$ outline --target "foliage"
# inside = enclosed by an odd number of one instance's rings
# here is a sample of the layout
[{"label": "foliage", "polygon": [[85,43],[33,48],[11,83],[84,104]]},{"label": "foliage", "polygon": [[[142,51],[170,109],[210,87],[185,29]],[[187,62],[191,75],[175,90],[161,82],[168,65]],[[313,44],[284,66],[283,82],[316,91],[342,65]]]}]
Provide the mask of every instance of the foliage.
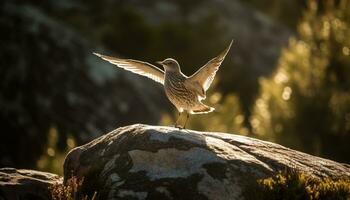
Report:
[{"label": "foliage", "polygon": [[73,177],[68,180],[66,186],[61,183],[57,183],[50,187],[51,194],[51,198],[54,200],[95,200],[97,196],[97,192],[94,193],[90,199],[87,195],[84,195],[80,194],[81,187],[83,183],[84,179],[79,179],[73,176]]},{"label": "foliage", "polygon": [[318,199],[327,200],[331,200],[342,199],[346,200],[350,198],[350,179],[340,179],[334,180],[330,178],[323,178],[321,179],[312,177],[305,174],[294,171],[288,172],[283,172],[271,177],[264,179],[258,180],[257,191],[254,195],[259,199],[277,200],[282,199],[289,200],[320,200]]},{"label": "foliage", "polygon": [[299,39],[294,38],[290,40],[288,48],[283,50],[276,72],[269,78],[261,79],[261,93],[256,101],[250,121],[254,132],[263,138],[272,140],[281,144],[318,155],[330,157],[339,161],[349,162],[350,149],[347,147],[350,140],[350,78],[350,57],[349,53],[350,43],[350,4],[349,0],[335,1],[325,1],[321,4],[311,0],[301,22],[298,27]]}]

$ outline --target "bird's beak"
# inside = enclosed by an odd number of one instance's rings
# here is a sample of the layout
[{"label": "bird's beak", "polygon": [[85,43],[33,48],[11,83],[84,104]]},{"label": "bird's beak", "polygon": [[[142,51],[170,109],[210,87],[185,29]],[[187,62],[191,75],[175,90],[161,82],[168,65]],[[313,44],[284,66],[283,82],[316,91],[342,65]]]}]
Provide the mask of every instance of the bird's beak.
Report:
[{"label": "bird's beak", "polygon": [[163,65],[163,62],[161,61],[156,61],[157,64],[162,65]]}]

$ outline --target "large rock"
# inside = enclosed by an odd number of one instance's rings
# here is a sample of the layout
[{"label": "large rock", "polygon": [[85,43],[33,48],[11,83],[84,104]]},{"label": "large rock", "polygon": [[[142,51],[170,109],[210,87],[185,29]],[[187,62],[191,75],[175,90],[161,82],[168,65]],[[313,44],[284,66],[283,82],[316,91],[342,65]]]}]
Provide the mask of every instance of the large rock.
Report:
[{"label": "large rock", "polygon": [[51,199],[51,195],[49,187],[57,183],[61,182],[61,178],[57,175],[49,173],[32,170],[21,169],[7,168],[2,168],[0,171],[0,199],[3,200],[46,200]]},{"label": "large rock", "polygon": [[189,130],[180,130],[175,128],[143,125],[138,124],[119,128],[87,144],[74,149],[67,155],[64,166],[64,176],[65,182],[70,176],[84,177],[83,190],[88,194],[97,191],[100,199],[223,199],[238,199],[242,198],[252,182],[258,179],[267,177],[281,170],[291,169],[299,170],[316,177],[350,178],[350,166],[300,152],[272,143],[237,135],[222,133],[201,132]]}]

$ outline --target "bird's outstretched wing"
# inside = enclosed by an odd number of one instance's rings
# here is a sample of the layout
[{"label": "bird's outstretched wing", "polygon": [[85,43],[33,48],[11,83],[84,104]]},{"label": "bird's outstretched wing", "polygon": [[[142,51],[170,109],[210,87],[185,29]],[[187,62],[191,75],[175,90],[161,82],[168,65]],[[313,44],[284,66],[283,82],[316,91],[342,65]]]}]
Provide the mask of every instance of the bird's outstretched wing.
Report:
[{"label": "bird's outstretched wing", "polygon": [[96,53],[92,53],[95,55],[119,67],[132,72],[149,78],[153,80],[162,84],[164,84],[164,72],[160,69],[153,65],[149,63],[136,60],[128,59],[121,59],[113,57],[103,55]]},{"label": "bird's outstretched wing", "polygon": [[230,49],[233,42],[233,40],[232,40],[229,46],[220,54],[216,57],[212,59],[207,63],[191,76],[189,78],[191,81],[199,83],[202,87],[204,91],[207,91],[215,77],[216,73],[224,59]]}]

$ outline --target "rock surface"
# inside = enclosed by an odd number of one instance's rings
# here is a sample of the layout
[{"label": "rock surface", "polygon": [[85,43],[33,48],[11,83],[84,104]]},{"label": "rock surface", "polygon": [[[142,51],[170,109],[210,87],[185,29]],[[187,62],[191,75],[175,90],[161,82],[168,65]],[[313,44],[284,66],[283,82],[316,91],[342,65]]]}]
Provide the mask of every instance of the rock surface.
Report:
[{"label": "rock surface", "polygon": [[61,181],[61,178],[57,175],[49,173],[32,170],[21,169],[7,168],[2,168],[0,171],[0,200],[44,200],[51,199],[50,191],[49,190],[49,186]]},{"label": "rock surface", "polygon": [[131,126],[121,127],[82,146],[73,149],[67,156],[64,166],[64,179],[66,180],[72,175],[79,177],[84,177],[83,190],[88,194],[97,190],[100,199],[229,199],[244,199],[244,194],[252,181],[269,176],[281,170],[292,169],[299,170],[316,177],[350,178],[350,166],[300,152],[272,143],[233,134],[202,132],[165,127],[136,124]]}]

